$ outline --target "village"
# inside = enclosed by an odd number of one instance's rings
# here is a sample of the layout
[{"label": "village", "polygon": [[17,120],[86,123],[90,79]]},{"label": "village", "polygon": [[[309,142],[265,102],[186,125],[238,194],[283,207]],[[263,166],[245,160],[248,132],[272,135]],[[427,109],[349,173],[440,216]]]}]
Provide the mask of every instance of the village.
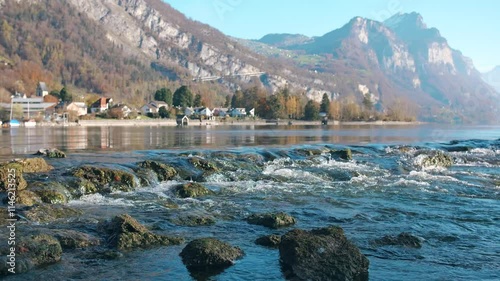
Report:
[{"label": "village", "polygon": [[11,97],[11,103],[0,103],[0,109],[4,113],[0,116],[2,127],[20,127],[49,126],[74,124],[78,125],[82,122],[93,120],[139,120],[143,121],[165,119],[175,120],[177,125],[188,125],[190,120],[203,121],[218,121],[223,122],[229,119],[236,120],[255,119],[255,109],[236,108],[222,107],[209,108],[204,106],[192,107],[183,107],[170,105],[163,101],[154,100],[146,103],[141,108],[136,108],[121,102],[115,102],[112,98],[100,97],[89,105],[82,101],[67,101],[50,94],[46,83],[39,82],[36,89],[35,95],[28,96],[22,93],[17,93]]}]

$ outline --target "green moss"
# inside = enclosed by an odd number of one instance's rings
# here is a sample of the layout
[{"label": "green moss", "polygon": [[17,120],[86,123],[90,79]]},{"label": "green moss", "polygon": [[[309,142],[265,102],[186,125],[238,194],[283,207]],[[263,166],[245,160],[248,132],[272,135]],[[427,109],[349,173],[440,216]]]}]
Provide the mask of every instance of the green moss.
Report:
[{"label": "green moss", "polygon": [[129,191],[136,189],[137,185],[133,174],[123,171],[100,167],[86,166],[78,168],[73,171],[73,176],[84,179],[92,183],[98,188],[99,192],[109,192],[114,190]]},{"label": "green moss", "polygon": [[17,163],[21,165],[24,173],[33,173],[48,172],[50,171],[54,168],[48,164],[43,158],[28,158],[26,159],[19,159],[15,160],[15,163]]},{"label": "green moss", "polygon": [[220,170],[214,162],[204,159],[200,157],[192,157],[190,158],[189,159],[190,163],[194,165],[193,166],[206,172],[219,172]]},{"label": "green moss", "polygon": [[284,227],[292,225],[296,223],[296,219],[289,215],[280,211],[279,213],[273,213],[255,214],[251,215],[246,219],[249,224],[253,224],[260,225],[271,228],[275,228]]},{"label": "green moss", "polygon": [[41,198],[42,202],[50,204],[62,204],[67,203],[67,199],[65,195],[57,191],[53,190],[38,190],[34,192]]},{"label": "green moss", "polygon": [[35,193],[31,191],[25,190],[18,192],[16,198],[16,202],[19,204],[27,206],[32,206],[36,204],[41,202],[41,200],[39,196]]},{"label": "green moss", "polygon": [[151,170],[156,174],[159,181],[165,181],[173,179],[177,174],[177,171],[172,167],[160,162],[147,160],[139,163],[137,165],[142,168]]},{"label": "green moss", "polygon": [[0,191],[5,191],[9,188],[9,184],[13,184],[16,190],[18,191],[26,189],[27,183],[23,176],[23,168],[21,164],[17,163],[5,163],[0,165]]},{"label": "green moss", "polygon": [[215,194],[215,193],[202,185],[198,183],[190,183],[192,182],[184,184],[178,185],[174,187],[174,194],[179,197],[182,198],[191,198],[198,197],[206,195],[211,195]]}]

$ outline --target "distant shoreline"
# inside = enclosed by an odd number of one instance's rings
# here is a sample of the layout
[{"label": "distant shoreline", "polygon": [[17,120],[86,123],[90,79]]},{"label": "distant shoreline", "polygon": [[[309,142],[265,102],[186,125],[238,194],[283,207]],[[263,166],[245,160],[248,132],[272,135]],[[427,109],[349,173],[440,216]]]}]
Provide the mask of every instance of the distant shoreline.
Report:
[{"label": "distant shoreline", "polygon": [[[140,120],[124,120],[103,119],[99,120],[81,120],[77,123],[75,122],[67,123],[68,126],[99,127],[108,126],[177,126],[176,120],[172,119],[162,119]],[[270,126],[277,125],[321,125],[321,121],[285,120],[280,120],[276,123],[272,122],[268,122],[265,120],[237,120],[222,122],[214,120],[204,120],[201,122],[195,118],[189,121],[189,127],[200,126],[230,126],[253,125],[257,125],[262,126],[266,125]],[[417,125],[426,124],[423,122],[386,121],[374,121],[370,122],[366,121],[351,121],[347,122],[329,121],[328,125],[375,125],[379,126],[390,125]],[[41,126],[65,126],[62,124],[45,124]]]}]

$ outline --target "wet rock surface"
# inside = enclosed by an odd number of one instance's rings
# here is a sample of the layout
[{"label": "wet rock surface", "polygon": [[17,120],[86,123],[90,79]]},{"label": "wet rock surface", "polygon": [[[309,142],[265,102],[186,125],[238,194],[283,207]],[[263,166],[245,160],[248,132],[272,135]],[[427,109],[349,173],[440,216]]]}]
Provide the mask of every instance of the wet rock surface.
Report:
[{"label": "wet rock surface", "polygon": [[224,268],[233,265],[234,261],[242,257],[244,253],[240,248],[234,247],[227,243],[214,238],[202,238],[194,240],[187,244],[180,254],[183,262],[190,271],[201,271]]},{"label": "wet rock surface", "polygon": [[249,224],[261,225],[267,227],[276,229],[277,228],[290,226],[296,224],[296,219],[289,215],[283,212],[276,213],[269,213],[257,214],[253,214],[247,217],[246,220]]},{"label": "wet rock surface", "polygon": [[26,189],[27,183],[23,176],[23,168],[21,164],[17,163],[2,163],[0,166],[0,192],[4,192],[10,189],[9,184],[10,184],[18,191]]},{"label": "wet rock surface", "polygon": [[44,223],[48,222],[52,222],[59,219],[65,219],[82,215],[83,213],[82,211],[63,205],[56,205],[40,204],[20,210],[20,213],[29,220],[33,222]]},{"label": "wet rock surface", "polygon": [[181,238],[154,234],[136,220],[126,213],[113,218],[111,221],[103,223],[99,228],[108,235],[107,241],[111,247],[121,250],[128,250],[136,248],[146,248],[154,246],[161,246],[178,245],[184,240]]},{"label": "wet rock surface", "polygon": [[66,158],[66,154],[63,152],[55,148],[51,148],[47,149],[41,149],[34,154],[48,157],[49,158]]},{"label": "wet rock surface", "polygon": [[133,174],[120,170],[113,169],[102,167],[84,166],[73,170],[72,175],[79,178],[84,179],[89,181],[95,185],[99,193],[108,193],[116,190],[125,191],[130,191],[134,190],[137,186],[135,179]]},{"label": "wet rock surface", "polygon": [[341,227],[331,227],[316,229],[309,231],[295,229],[283,235],[279,247],[280,261],[285,277],[290,280],[368,280],[368,273],[369,261],[354,244],[347,240]]},{"label": "wet rock surface", "polygon": [[281,236],[279,235],[271,234],[273,235],[268,235],[260,237],[255,240],[255,244],[271,248],[278,248],[280,243],[281,243]]},{"label": "wet rock surface", "polygon": [[150,170],[154,172],[154,173],[157,177],[158,181],[162,182],[163,181],[171,180],[177,175],[177,171],[172,167],[166,164],[158,162],[159,161],[152,161],[148,160],[146,161],[140,162],[136,165],[144,170]]},{"label": "wet rock surface", "polygon": [[215,193],[201,184],[193,182],[182,184],[173,187],[173,192],[177,197],[184,198],[193,198],[208,195],[214,195]]}]

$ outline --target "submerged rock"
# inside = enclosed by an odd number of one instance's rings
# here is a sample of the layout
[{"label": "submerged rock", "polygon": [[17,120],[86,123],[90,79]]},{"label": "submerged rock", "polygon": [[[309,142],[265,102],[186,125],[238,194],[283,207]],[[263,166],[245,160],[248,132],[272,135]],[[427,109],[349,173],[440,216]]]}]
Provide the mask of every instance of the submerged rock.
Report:
[{"label": "submerged rock", "polygon": [[[34,268],[43,266],[55,263],[61,260],[62,250],[60,243],[54,237],[44,234],[36,234],[38,235],[21,236],[20,239],[16,245],[15,270],[15,274],[26,272]],[[0,260],[0,276],[11,274],[8,270],[7,260],[8,261],[7,253],[2,253]]]},{"label": "submerged rock", "polygon": [[214,218],[209,216],[197,216],[190,215],[186,216],[183,216],[173,220],[174,223],[178,225],[189,226],[201,226],[214,225],[216,222]]},{"label": "submerged rock", "polygon": [[48,232],[48,233],[57,239],[63,249],[74,249],[83,248],[100,245],[100,240],[96,237],[85,233],[73,230],[59,229],[55,229]]},{"label": "submerged rock", "polygon": [[47,172],[51,171],[54,168],[48,164],[43,158],[28,158],[24,159],[18,159],[14,160],[14,162],[20,164],[22,167],[22,171],[25,173],[38,173]]},{"label": "submerged rock", "polygon": [[28,219],[32,221],[42,223],[54,221],[59,219],[66,218],[75,217],[81,215],[83,212],[64,205],[54,205],[42,204],[40,205],[36,205],[21,211],[21,214]]},{"label": "submerged rock", "polygon": [[336,160],[340,159],[345,160],[352,160],[352,152],[350,148],[345,148],[347,149],[337,150],[331,150],[330,153],[331,157]]},{"label": "submerged rock", "polygon": [[110,246],[118,249],[119,250],[124,250],[138,248],[145,248],[153,246],[162,246],[177,245],[183,242],[183,238],[172,237],[154,234],[136,220],[126,213],[113,218],[111,221],[103,224],[102,228],[108,235],[108,242]]},{"label": "submerged rock", "polygon": [[231,245],[214,238],[203,238],[190,241],[180,254],[183,262],[189,270],[206,270],[212,268],[224,268],[233,265],[234,261],[242,257],[244,253],[240,248],[231,246]]},{"label": "submerged rock", "polygon": [[400,246],[412,248],[421,248],[422,246],[422,241],[417,237],[409,233],[405,232],[401,233],[397,236],[392,236],[388,235],[383,237],[380,239],[374,241],[376,244],[381,245],[387,245]]},{"label": "submerged rock", "polygon": [[190,182],[191,183],[187,183],[179,185],[173,187],[173,191],[176,196],[182,198],[191,198],[198,197],[206,195],[211,195],[215,194],[214,192],[202,185],[198,183]]},{"label": "submerged rock", "polygon": [[194,165],[193,166],[206,172],[219,172],[220,170],[215,163],[215,162],[210,161],[200,157],[191,157],[190,159],[189,157],[189,162]]},{"label": "submerged rock", "polygon": [[58,182],[35,182],[29,184],[29,190],[33,192],[38,195],[42,202],[50,204],[63,204],[68,202],[72,197],[70,191],[62,184]]},{"label": "submerged rock", "polygon": [[23,169],[21,164],[17,163],[4,163],[0,165],[0,192],[4,192],[10,189],[14,189],[18,191],[26,189],[27,183],[23,176]]},{"label": "submerged rock", "polygon": [[138,167],[151,170],[155,173],[159,181],[164,181],[171,180],[177,175],[177,171],[172,167],[166,164],[155,161],[146,160],[148,161],[144,161],[137,164]]},{"label": "submerged rock", "polygon": [[45,156],[49,158],[66,158],[66,154],[63,152],[55,148],[52,148],[48,149],[40,149],[37,153],[36,151],[35,155],[40,155]]},{"label": "submerged rock", "polygon": [[260,237],[259,238],[255,240],[255,244],[267,247],[274,248],[278,248],[280,243],[281,243],[281,236],[279,235],[271,234],[273,235],[268,235]]},{"label": "submerged rock", "polygon": [[368,280],[368,273],[369,261],[354,244],[347,240],[341,227],[330,227],[308,231],[296,229],[289,232],[282,236],[281,242],[279,246],[280,261],[285,277],[292,280]]},{"label": "submerged rock", "polygon": [[253,214],[246,218],[247,222],[250,224],[260,225],[271,228],[276,228],[290,226],[296,224],[296,219],[293,217],[283,212],[277,213],[271,213],[257,214]]},{"label": "submerged rock", "polygon": [[133,174],[124,171],[100,167],[84,166],[76,169],[72,172],[73,176],[87,180],[94,184],[96,187],[98,192],[104,193],[108,193],[115,190],[126,191],[130,191],[134,190],[137,186],[135,179]]},{"label": "submerged rock", "polygon": [[448,155],[440,151],[433,153],[433,155],[426,155],[420,158],[420,165],[423,167],[449,167],[453,165],[453,159]]}]

